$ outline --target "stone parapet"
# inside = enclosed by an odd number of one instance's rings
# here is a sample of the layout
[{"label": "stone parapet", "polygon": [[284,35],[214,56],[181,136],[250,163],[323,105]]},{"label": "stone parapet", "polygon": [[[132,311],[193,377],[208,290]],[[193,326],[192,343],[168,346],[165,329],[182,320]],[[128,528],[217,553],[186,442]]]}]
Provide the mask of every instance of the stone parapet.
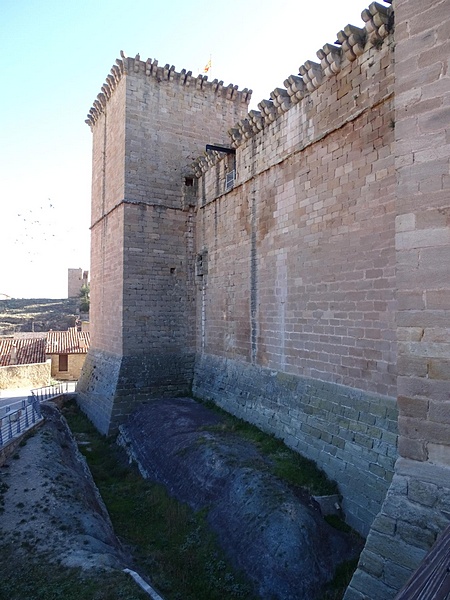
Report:
[{"label": "stone parapet", "polygon": [[167,64],[160,66],[158,60],[149,58],[145,61],[141,61],[139,53],[134,58],[128,57],[121,51],[121,58],[117,59],[105,81],[87,116],[86,123],[92,128],[98,120],[99,116],[103,113],[107,103],[123,76],[132,73],[140,73],[159,81],[167,81],[176,85],[210,92],[227,100],[248,105],[251,98],[252,91],[246,88],[239,90],[237,85],[230,84],[225,86],[223,81],[216,80],[208,81],[208,77],[200,74],[195,77],[192,72],[184,69],[177,73],[174,66]]},{"label": "stone parapet", "polygon": [[[342,33],[341,40],[347,30],[355,52],[349,59],[340,45],[326,44],[317,53],[321,64],[307,60],[300,68],[300,75],[291,75],[283,82],[286,89],[277,88],[271,92],[270,99],[263,100],[258,104],[259,111],[251,111],[228,130],[231,147],[236,150],[236,187],[258,174],[281,162],[294,153],[301,152],[311,144],[319,142],[335,131],[339,131],[345,124],[353,121],[366,111],[370,111],[392,100],[394,85],[394,70],[392,25],[389,33],[383,29],[383,37],[379,43],[366,42],[359,53],[355,40],[366,39],[368,34],[361,28],[358,39],[354,27],[347,26]],[[191,166],[196,177],[201,177],[219,163],[223,156],[218,155],[209,163],[202,154]],[[208,179],[221,195],[225,189],[214,182],[214,177]],[[250,170],[246,167],[251,160],[255,167]],[[206,189],[204,195],[211,197],[210,190]],[[387,9],[392,20],[392,8]],[[394,124],[393,113],[390,124]]]}]

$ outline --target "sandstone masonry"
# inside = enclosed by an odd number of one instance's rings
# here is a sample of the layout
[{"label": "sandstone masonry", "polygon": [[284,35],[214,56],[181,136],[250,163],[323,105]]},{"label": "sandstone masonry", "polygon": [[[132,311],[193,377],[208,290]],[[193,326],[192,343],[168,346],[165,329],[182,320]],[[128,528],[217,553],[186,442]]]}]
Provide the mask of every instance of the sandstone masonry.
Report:
[{"label": "sandstone masonry", "polygon": [[216,403],[279,437],[315,461],[339,484],[345,518],[368,539],[345,600],[392,599],[449,521],[450,461],[450,334],[449,99],[450,13],[448,0],[396,0],[394,5],[373,2],[362,14],[363,27],[347,26],[337,34],[337,44],[326,44],[316,53],[320,62],[307,61],[259,106],[260,110],[247,112],[249,92],[166,66],[121,56],[87,117],[94,136],[92,234],[91,348],[79,387],[81,405],[102,432],[111,432],[138,401],[166,394],[190,392]]}]

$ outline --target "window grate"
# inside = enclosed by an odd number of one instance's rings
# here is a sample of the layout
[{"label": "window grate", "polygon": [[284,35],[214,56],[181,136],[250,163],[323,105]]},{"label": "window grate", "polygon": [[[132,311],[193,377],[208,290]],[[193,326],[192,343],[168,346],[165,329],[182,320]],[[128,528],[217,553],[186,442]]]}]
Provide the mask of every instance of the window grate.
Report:
[{"label": "window grate", "polygon": [[225,179],[225,191],[229,191],[234,187],[235,177],[235,170],[232,171],[226,174]]}]

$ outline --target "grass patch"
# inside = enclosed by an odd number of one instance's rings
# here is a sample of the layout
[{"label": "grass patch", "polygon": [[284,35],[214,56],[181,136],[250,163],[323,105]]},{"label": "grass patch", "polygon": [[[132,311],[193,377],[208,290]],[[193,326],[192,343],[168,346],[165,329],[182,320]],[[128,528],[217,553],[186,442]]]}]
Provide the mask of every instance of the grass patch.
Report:
[{"label": "grass patch", "polygon": [[0,549],[0,600],[137,600],[148,600],[149,596],[140,589],[128,575],[119,571],[87,574],[77,569],[70,569],[57,564],[47,565],[35,558],[23,557],[10,546],[2,545]]},{"label": "grass patch", "polygon": [[89,442],[89,447],[83,445],[79,448],[84,454],[103,499],[108,509],[116,533],[131,551],[138,566],[137,570],[147,574],[156,588],[166,600],[232,600],[236,599],[250,600],[254,598],[249,584],[240,576],[235,574],[227,563],[214,535],[207,526],[204,513],[195,513],[187,506],[170,497],[162,486],[143,479],[137,471],[128,465],[123,453],[110,438],[102,437],[73,402],[65,405],[63,412],[74,434],[84,442]]},{"label": "grass patch", "polygon": [[339,493],[336,483],[329,478],[312,460],[308,459],[286,446],[282,440],[271,434],[265,433],[255,426],[226,412],[211,401],[206,402],[195,399],[221,415],[222,422],[218,425],[205,427],[208,431],[216,431],[234,433],[254,444],[259,451],[270,459],[272,464],[271,472],[278,477],[291,485],[305,489],[312,495],[330,495]]},{"label": "grass patch", "polygon": [[323,600],[342,600],[344,594],[356,569],[358,562],[358,558],[341,563],[337,568],[333,579],[326,587],[323,593]]}]

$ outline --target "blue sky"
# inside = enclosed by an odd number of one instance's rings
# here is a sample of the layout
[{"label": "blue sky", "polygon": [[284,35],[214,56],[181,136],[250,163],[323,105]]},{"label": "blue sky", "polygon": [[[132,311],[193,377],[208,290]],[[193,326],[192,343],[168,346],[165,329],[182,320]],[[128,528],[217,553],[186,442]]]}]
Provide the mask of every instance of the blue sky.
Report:
[{"label": "blue sky", "polygon": [[252,109],[276,87],[283,87],[283,81],[308,59],[317,61],[316,51],[326,43],[335,41],[336,32],[350,22],[362,27],[360,13],[370,3],[362,0],[308,2],[263,0],[257,2],[232,0],[221,2],[194,0],[156,2],[152,0],[136,0],[128,3],[110,0],[0,0],[0,184],[0,296],[62,298],[67,296],[67,268],[89,269],[89,238],[91,159],[91,132],[84,119],[121,49],[130,56],[140,53],[141,59],[156,58],[160,64],[173,64],[179,72],[183,67],[197,75],[212,57],[212,71],[209,77],[253,89]]}]

